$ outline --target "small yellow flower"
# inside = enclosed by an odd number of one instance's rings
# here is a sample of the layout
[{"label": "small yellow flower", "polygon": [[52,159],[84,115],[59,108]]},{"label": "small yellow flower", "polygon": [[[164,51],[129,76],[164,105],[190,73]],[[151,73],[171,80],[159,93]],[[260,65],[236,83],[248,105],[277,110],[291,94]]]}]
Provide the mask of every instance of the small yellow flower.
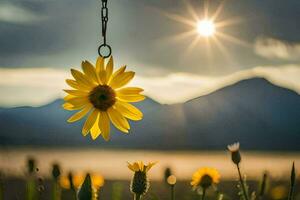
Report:
[{"label": "small yellow flower", "polygon": [[[98,174],[91,174],[91,178],[92,184],[94,188],[98,189],[104,185],[104,180],[103,176],[102,176]],[[72,179],[75,188],[77,189],[80,188],[84,181],[85,175],[85,174],[80,173],[73,176],[73,181]],[[61,176],[60,179],[60,183],[61,187],[66,189],[70,189],[71,185],[69,178],[70,177],[65,176]]]},{"label": "small yellow flower", "polygon": [[63,90],[69,94],[64,98],[65,102],[62,107],[67,110],[81,110],[68,119],[68,122],[72,123],[81,119],[86,115],[88,115],[81,132],[85,137],[90,131],[92,139],[96,139],[101,134],[104,139],[108,141],[110,137],[110,121],[118,129],[124,133],[128,133],[130,126],[127,119],[134,120],[141,120],[143,116],[142,112],[137,108],[129,103],[143,101],[146,98],[141,93],[143,89],[136,87],[123,87],[133,79],[135,73],[131,71],[125,71],[126,67],[125,65],[113,73],[113,59],[111,56],[106,65],[103,57],[98,57],[95,68],[89,61],[82,61],[82,67],[83,73],[75,69],[71,69],[71,72],[75,80],[67,79],[66,83],[74,89]]},{"label": "small yellow flower", "polygon": [[145,164],[141,161],[137,161],[139,162],[135,162],[131,164],[128,161],[128,168],[134,172],[138,172],[139,171],[143,172],[147,172],[158,162],[149,162],[148,165],[143,165]]},{"label": "small yellow flower", "polygon": [[209,187],[213,184],[215,184],[219,183],[220,175],[218,171],[216,169],[212,168],[205,167],[199,169],[193,174],[191,184],[194,187],[192,188],[196,188],[200,186],[205,189]]},{"label": "small yellow flower", "polygon": [[141,161],[137,162],[132,163],[134,164],[130,164],[128,161],[128,168],[134,172],[134,174],[131,181],[130,188],[131,192],[135,195],[135,199],[139,199],[142,195],[146,194],[150,186],[150,183],[148,179],[147,172],[157,163],[155,162],[151,162],[146,165]]},{"label": "small yellow flower", "polygon": [[175,185],[177,181],[177,179],[175,175],[170,175],[167,179],[167,183],[170,185]]}]

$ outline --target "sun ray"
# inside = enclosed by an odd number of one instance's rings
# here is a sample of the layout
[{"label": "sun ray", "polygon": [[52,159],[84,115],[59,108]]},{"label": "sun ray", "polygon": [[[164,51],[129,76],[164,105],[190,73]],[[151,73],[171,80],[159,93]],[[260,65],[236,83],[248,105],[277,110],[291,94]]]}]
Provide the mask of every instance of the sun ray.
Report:
[{"label": "sun ray", "polygon": [[192,51],[199,41],[201,39],[200,36],[196,36],[198,37],[195,37],[191,43],[189,45],[187,49],[186,53],[190,53],[188,52]]},{"label": "sun ray", "polygon": [[234,60],[223,44],[219,41],[217,37],[213,37],[212,40],[216,45],[217,47],[227,60],[230,64],[234,64]]},{"label": "sun ray", "polygon": [[234,17],[236,18],[232,18],[225,20],[223,20],[219,22],[216,22],[215,24],[217,28],[225,27],[233,25],[239,24],[244,20],[238,17]]},{"label": "sun ray", "polygon": [[248,42],[243,40],[235,37],[224,32],[228,27],[241,23],[243,20],[239,17],[230,18],[226,19],[221,19],[221,14],[224,9],[226,0],[224,0],[218,5],[213,13],[209,13],[210,5],[210,0],[203,0],[202,9],[202,13],[200,14],[196,12],[196,10],[188,0],[184,0],[184,4],[186,5],[187,12],[191,17],[191,19],[186,18],[186,16],[164,12],[161,12],[168,18],[181,23],[182,24],[192,27],[192,30],[181,33],[169,37],[164,41],[176,41],[186,39],[189,37],[195,37],[187,47],[187,50],[183,54],[190,52],[195,48],[197,44],[204,44],[205,48],[204,50],[207,54],[208,62],[212,57],[212,46],[216,46],[217,49],[225,56],[227,60],[231,62],[233,60],[225,46],[222,43],[222,41],[227,41],[241,46],[248,47],[253,46]]},{"label": "sun ray", "polygon": [[193,29],[191,30],[176,34],[166,37],[157,39],[156,43],[160,44],[163,43],[171,43],[180,41],[188,38],[192,36],[197,35],[197,31]]},{"label": "sun ray", "polygon": [[216,20],[222,11],[224,7],[224,2],[226,1],[224,1],[221,3],[220,4],[215,12],[212,16],[211,18],[214,22]]},{"label": "sun ray", "polygon": [[206,55],[208,63],[209,68],[212,64],[212,48],[210,39],[206,37],[207,38],[203,38],[205,39],[206,51]]},{"label": "sun ray", "polygon": [[234,37],[225,33],[220,32],[216,32],[216,35],[226,40],[239,45],[246,47],[250,47],[253,46],[249,43],[240,39]]},{"label": "sun ray", "polygon": [[205,19],[209,18],[209,11],[208,13],[209,9],[209,4],[207,0],[204,0],[203,3],[204,4],[203,7],[203,11],[204,15],[203,18]]},{"label": "sun ray", "polygon": [[164,12],[162,13],[168,18],[173,20],[184,24],[187,25],[194,27],[196,26],[196,23],[194,21],[190,20],[189,19],[184,17],[180,15],[170,13]]},{"label": "sun ray", "polygon": [[198,21],[199,19],[199,18],[196,12],[190,3],[186,0],[184,2],[184,3],[186,7],[189,14],[193,17],[194,21]]}]

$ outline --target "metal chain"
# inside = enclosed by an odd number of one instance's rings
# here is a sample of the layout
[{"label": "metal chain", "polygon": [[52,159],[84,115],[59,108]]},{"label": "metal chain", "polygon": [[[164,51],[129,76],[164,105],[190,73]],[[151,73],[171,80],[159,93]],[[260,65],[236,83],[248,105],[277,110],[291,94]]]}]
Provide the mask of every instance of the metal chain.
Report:
[{"label": "metal chain", "polygon": [[[107,1],[109,0],[100,0],[102,1],[101,16],[102,26],[102,30],[103,44],[99,46],[98,50],[98,54],[103,57],[106,58],[110,56],[111,54],[111,48],[108,44],[107,46],[106,35],[108,19],[108,14]],[[105,47],[108,51],[109,52],[105,55],[104,56],[101,52],[101,48],[103,50]]]}]

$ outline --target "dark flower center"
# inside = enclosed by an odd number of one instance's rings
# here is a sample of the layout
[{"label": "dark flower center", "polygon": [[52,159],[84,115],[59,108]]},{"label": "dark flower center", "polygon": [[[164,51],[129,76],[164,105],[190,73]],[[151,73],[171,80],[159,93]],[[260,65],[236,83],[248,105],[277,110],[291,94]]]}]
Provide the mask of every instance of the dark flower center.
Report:
[{"label": "dark flower center", "polygon": [[212,177],[207,174],[205,174],[201,179],[200,183],[201,187],[206,188],[207,188],[211,186],[213,181]]},{"label": "dark flower center", "polygon": [[116,101],[116,95],[113,89],[110,87],[106,85],[100,85],[96,87],[90,92],[89,99],[91,103],[92,103],[94,107],[102,111],[107,111],[107,109],[114,105]]}]

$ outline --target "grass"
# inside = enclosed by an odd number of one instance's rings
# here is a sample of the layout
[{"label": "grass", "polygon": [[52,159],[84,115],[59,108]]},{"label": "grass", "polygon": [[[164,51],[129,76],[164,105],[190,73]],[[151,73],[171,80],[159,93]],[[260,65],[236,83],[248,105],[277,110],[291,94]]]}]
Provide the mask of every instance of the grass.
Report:
[{"label": "grass", "polygon": [[[0,174],[0,200],[22,199],[31,200],[94,200],[98,199],[113,200],[126,200],[130,199],[147,200],[228,200],[281,200],[285,199],[292,200],[300,200],[300,194],[297,186],[297,176],[295,162],[291,166],[291,172],[289,177],[285,177],[285,180],[272,180],[272,172],[262,172],[261,180],[246,180],[246,173],[240,169],[241,156],[238,149],[233,151],[231,150],[233,162],[236,166],[237,171],[236,176],[236,180],[229,180],[213,181],[209,174],[205,174],[199,177],[199,183],[192,188],[189,181],[176,180],[176,176],[171,183],[169,178],[173,171],[169,168],[165,169],[164,177],[165,181],[154,181],[150,182],[150,190],[142,188],[148,188],[148,176],[151,180],[151,174],[147,174],[148,171],[132,171],[139,176],[134,176],[133,182],[116,180],[106,180],[104,186],[101,178],[88,174],[80,180],[71,174],[64,178],[62,178],[60,166],[56,162],[52,167],[51,179],[46,179],[39,177],[36,162],[33,158],[29,158],[27,162],[27,169],[23,170],[27,172],[25,178],[9,177],[5,177],[5,172]],[[137,184],[134,186],[144,190],[135,195],[130,192],[130,184],[132,190],[132,184]],[[140,180],[136,177],[143,177]]]}]

